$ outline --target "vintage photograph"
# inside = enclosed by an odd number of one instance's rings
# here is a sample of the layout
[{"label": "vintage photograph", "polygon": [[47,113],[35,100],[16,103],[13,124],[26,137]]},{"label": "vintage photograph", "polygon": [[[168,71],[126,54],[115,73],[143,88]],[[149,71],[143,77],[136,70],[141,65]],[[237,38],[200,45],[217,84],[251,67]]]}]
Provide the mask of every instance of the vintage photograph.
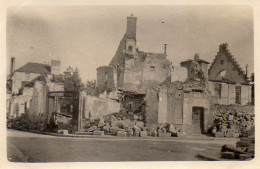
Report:
[{"label": "vintage photograph", "polygon": [[136,5],[112,6],[10,6],[6,11],[6,110],[7,158],[9,162],[37,163],[42,162],[129,162],[152,161],[241,161],[255,159],[255,126],[254,57],[254,20],[252,7],[245,5],[174,5],[162,6]]}]

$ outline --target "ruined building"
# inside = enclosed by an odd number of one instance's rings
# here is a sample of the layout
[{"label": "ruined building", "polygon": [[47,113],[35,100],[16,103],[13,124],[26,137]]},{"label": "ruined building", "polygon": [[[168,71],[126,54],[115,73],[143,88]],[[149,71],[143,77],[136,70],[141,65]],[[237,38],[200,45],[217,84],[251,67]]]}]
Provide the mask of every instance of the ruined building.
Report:
[{"label": "ruined building", "polygon": [[228,49],[228,45],[225,43],[219,46],[219,50],[209,69],[209,82],[210,80],[212,94],[215,98],[216,103],[221,104],[227,105],[230,104],[239,104],[244,105],[251,102],[251,94],[252,92],[247,75],[242,69],[237,62]]},{"label": "ruined building", "polygon": [[170,77],[172,66],[167,57],[165,53],[150,53],[139,51],[136,45],[136,31],[137,17],[131,16],[127,16],[127,25],[126,32],[121,40],[116,52],[109,65],[110,66],[102,66],[97,69],[97,87],[102,94],[105,90],[108,92],[113,91],[117,89],[125,91],[132,91],[142,93],[146,90],[146,84],[153,83],[161,83],[165,81],[169,77]]},{"label": "ruined building", "polygon": [[[15,58],[12,58],[11,61],[11,70],[10,75],[11,73],[12,93],[14,94],[18,94],[20,89],[22,88],[28,83],[37,77],[41,75],[45,75],[51,78],[52,76],[61,74],[60,73],[60,61],[55,60],[51,60],[51,64],[46,64],[29,62],[27,63],[23,66],[18,69],[14,70],[15,64]],[[64,86],[57,86],[56,84],[57,89],[53,89],[56,90],[62,90],[58,88],[61,88]]]},{"label": "ruined building", "polygon": [[[155,127],[161,124],[171,124],[179,129],[186,134],[196,134],[207,133],[211,126],[214,116],[210,109],[211,105],[216,104],[245,104],[251,101],[251,87],[248,82],[247,77],[227,49],[227,44],[220,45],[218,53],[212,64],[204,60],[200,59],[199,54],[195,54],[193,59],[186,60],[180,63],[181,67],[186,68],[188,73],[186,80],[183,82],[171,80],[172,69],[172,65],[167,58],[166,49],[164,53],[149,53],[140,51],[136,46],[136,26],[137,18],[130,15],[127,19],[127,25],[126,32],[121,40],[116,52],[109,65],[97,68],[97,93],[100,97],[94,98],[86,96],[82,99],[89,100],[87,106],[92,107],[91,111],[101,115],[105,115],[109,114],[108,105],[112,105],[111,99],[113,102],[113,108],[119,109],[118,104],[120,104],[120,112],[137,115],[140,120],[144,121],[147,127]],[[84,112],[86,120],[89,117],[88,112]],[[103,106],[102,111],[98,109],[99,105]]]}]

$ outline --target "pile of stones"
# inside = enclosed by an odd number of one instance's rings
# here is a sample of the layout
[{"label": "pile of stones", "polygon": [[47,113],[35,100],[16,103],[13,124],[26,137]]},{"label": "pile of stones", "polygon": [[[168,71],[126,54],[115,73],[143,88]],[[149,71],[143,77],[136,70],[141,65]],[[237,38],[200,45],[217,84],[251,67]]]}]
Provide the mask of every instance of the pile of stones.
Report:
[{"label": "pile of stones", "polygon": [[81,131],[86,132],[88,132],[94,135],[103,135],[105,134],[110,135],[114,135],[122,137],[130,136],[141,137],[145,137],[150,136],[155,137],[159,136],[160,137],[171,137],[171,133],[163,126],[150,127],[146,127],[144,122],[137,116],[133,115],[119,113],[117,114],[108,115],[104,117],[100,117],[97,119],[88,119],[85,123],[85,129],[81,129]]},{"label": "pile of stones", "polygon": [[215,118],[214,122],[213,122],[211,130],[211,134],[216,137],[248,137],[248,135],[254,131],[255,123],[255,117],[254,110],[253,106],[228,105],[216,105],[212,106],[211,111],[213,111]]},{"label": "pile of stones", "polygon": [[240,142],[239,140],[236,144],[236,147],[229,146],[227,145],[223,145],[221,151],[221,158],[228,159],[234,159],[245,160],[249,160],[253,158],[254,158],[255,150],[255,137],[252,135],[246,138],[240,138]]}]

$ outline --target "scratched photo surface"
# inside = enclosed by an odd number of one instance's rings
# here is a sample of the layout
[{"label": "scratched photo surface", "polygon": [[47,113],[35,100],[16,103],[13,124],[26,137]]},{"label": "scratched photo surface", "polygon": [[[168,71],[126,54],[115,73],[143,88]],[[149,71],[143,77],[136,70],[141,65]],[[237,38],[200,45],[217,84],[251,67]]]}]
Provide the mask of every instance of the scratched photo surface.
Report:
[{"label": "scratched photo surface", "polygon": [[154,161],[240,161],[254,159],[255,154],[254,71],[254,30],[253,9],[249,6],[237,5],[183,6],[149,6],[10,6],[6,14],[6,97],[7,159],[11,162],[99,162]]}]

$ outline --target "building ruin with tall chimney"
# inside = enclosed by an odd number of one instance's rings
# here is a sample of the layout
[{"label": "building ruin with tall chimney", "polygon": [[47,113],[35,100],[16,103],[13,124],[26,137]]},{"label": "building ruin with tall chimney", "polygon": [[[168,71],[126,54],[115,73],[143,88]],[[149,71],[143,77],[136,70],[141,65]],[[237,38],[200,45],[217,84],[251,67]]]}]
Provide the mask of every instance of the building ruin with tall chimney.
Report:
[{"label": "building ruin with tall chimney", "polygon": [[[97,68],[97,95],[102,94],[108,95],[115,92],[119,99],[121,106],[121,110],[140,115],[145,122],[147,126],[153,126],[166,123],[175,125],[190,133],[206,133],[213,118],[213,114],[210,111],[210,106],[214,104],[240,104],[244,105],[251,102],[251,87],[242,70],[227,51],[227,45],[220,45],[220,50],[217,55],[212,64],[199,58],[199,54],[195,54],[194,58],[180,63],[181,66],[187,68],[188,76],[184,82],[172,81],[171,76],[173,69],[171,62],[167,59],[165,43],[165,53],[152,53],[140,51],[136,46],[136,32],[137,18],[133,16],[128,16],[126,32],[121,40],[116,52],[109,65]],[[227,81],[220,77],[227,67],[233,70],[236,75],[229,75],[230,78],[239,79],[239,81]],[[221,62],[231,62],[229,66]]]}]

